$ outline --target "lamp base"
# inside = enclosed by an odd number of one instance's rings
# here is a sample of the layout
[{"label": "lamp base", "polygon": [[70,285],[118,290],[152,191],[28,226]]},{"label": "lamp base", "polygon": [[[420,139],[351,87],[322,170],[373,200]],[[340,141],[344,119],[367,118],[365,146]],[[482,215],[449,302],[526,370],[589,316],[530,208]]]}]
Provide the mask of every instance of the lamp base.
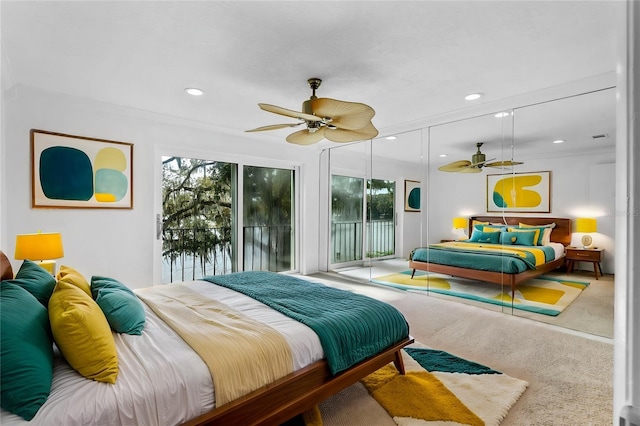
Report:
[{"label": "lamp base", "polygon": [[52,260],[44,260],[42,261],[38,261],[34,262],[36,263],[41,267],[47,271],[53,276],[55,276],[56,270],[56,261]]}]

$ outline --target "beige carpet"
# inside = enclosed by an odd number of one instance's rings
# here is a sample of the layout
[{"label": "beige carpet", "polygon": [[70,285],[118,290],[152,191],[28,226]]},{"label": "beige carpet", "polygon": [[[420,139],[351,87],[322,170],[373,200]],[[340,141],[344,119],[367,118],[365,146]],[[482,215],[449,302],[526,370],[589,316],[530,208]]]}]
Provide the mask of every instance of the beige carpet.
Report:
[{"label": "beige carpet", "polygon": [[[528,382],[530,386],[510,410],[502,425],[591,425],[596,426],[613,424],[612,405],[613,344],[610,339],[593,337],[536,321],[448,301],[345,279],[336,274],[318,274],[308,278],[374,297],[396,306],[407,318],[412,336],[417,340],[431,347],[443,350],[490,367]],[[391,425],[395,424],[382,408],[373,403],[362,386],[357,384],[326,400],[320,407],[325,426]]]}]

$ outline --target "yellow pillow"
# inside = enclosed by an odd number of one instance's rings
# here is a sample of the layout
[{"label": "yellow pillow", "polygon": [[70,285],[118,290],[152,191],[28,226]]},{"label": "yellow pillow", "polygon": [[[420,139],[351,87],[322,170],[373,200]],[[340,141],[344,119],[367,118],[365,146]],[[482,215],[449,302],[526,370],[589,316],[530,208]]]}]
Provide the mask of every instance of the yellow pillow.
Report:
[{"label": "yellow pillow", "polygon": [[539,240],[540,233],[540,229],[530,229],[512,228],[508,228],[508,232],[535,232],[533,242],[534,240],[534,245],[538,245],[537,243]]},{"label": "yellow pillow", "polygon": [[118,373],[118,361],[115,343],[110,327],[102,311],[95,301],[74,284],[59,280],[49,301],[48,310],[52,333],[56,344],[69,364],[83,376],[100,382],[115,383]]},{"label": "yellow pillow", "polygon": [[503,229],[503,227],[485,226],[483,226],[482,231],[485,232],[501,232]]},{"label": "yellow pillow", "polygon": [[63,281],[68,283],[73,284],[82,290],[86,293],[91,297],[91,290],[89,282],[85,279],[83,275],[76,270],[70,267],[63,265],[61,265],[60,269],[56,276],[57,281]]}]

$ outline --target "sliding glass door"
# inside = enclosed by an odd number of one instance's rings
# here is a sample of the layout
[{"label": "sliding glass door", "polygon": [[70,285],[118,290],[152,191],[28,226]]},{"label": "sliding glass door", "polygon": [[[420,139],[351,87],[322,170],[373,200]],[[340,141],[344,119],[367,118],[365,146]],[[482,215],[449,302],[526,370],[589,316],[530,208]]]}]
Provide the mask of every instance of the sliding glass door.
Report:
[{"label": "sliding glass door", "polygon": [[157,222],[158,238],[162,238],[162,283],[198,279],[208,275],[220,275],[242,270],[288,271],[295,268],[295,225],[295,174],[293,169],[270,168],[216,161],[173,156],[162,158],[162,215],[158,215]]},{"label": "sliding glass door", "polygon": [[267,270],[276,272],[293,270],[294,239],[294,170],[262,167],[244,166],[243,171],[243,234],[244,270]]}]

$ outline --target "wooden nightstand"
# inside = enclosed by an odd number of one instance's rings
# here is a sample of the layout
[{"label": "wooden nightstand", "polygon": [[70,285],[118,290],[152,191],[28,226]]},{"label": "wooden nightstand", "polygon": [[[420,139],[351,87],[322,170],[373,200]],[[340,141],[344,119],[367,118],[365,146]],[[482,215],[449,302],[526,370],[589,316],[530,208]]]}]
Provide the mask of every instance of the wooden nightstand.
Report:
[{"label": "wooden nightstand", "polygon": [[586,249],[574,247],[566,247],[565,252],[565,256],[567,260],[567,272],[569,273],[573,272],[575,262],[592,262],[596,280],[599,276],[598,273],[602,276],[602,271],[600,263],[602,261],[604,254],[604,249],[598,248]]}]

